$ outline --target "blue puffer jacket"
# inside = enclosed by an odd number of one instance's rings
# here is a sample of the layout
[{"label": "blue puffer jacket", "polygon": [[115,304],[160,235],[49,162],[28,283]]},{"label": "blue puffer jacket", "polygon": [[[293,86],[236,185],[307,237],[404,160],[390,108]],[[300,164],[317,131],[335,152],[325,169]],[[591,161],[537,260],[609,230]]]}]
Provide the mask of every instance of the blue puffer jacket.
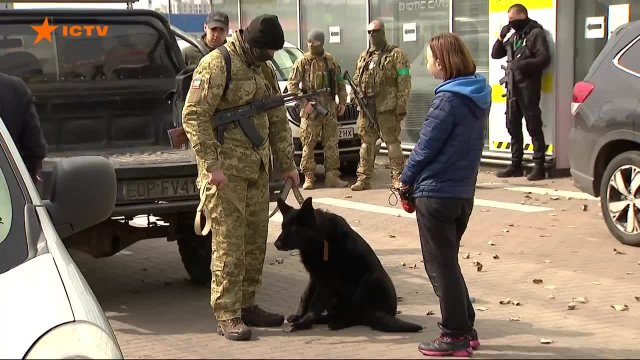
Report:
[{"label": "blue puffer jacket", "polygon": [[403,184],[414,186],[414,198],[424,197],[465,199],[473,198],[481,156],[484,145],[485,134],[491,101],[491,90],[485,78],[479,75],[460,77],[445,81],[435,89],[435,96],[422,128],[419,140],[410,156],[400,179]]}]

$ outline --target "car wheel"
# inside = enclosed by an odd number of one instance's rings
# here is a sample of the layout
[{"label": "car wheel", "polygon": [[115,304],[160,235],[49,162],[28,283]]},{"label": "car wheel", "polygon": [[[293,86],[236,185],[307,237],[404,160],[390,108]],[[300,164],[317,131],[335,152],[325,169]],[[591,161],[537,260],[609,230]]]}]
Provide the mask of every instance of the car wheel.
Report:
[{"label": "car wheel", "polygon": [[629,151],[621,154],[614,158],[606,168],[600,185],[601,205],[602,213],[609,230],[621,243],[634,246],[640,246],[640,151]]},{"label": "car wheel", "polygon": [[352,176],[356,175],[359,162],[357,161],[345,161],[347,162],[342,162],[339,169],[340,173],[347,176]]},{"label": "car wheel", "polygon": [[186,271],[190,277],[191,282],[195,285],[210,285],[212,276],[211,271],[212,242],[211,235],[201,236],[196,235],[193,229],[193,218],[190,213],[188,217],[187,215],[180,216],[180,220],[177,237],[177,243],[182,262]]}]

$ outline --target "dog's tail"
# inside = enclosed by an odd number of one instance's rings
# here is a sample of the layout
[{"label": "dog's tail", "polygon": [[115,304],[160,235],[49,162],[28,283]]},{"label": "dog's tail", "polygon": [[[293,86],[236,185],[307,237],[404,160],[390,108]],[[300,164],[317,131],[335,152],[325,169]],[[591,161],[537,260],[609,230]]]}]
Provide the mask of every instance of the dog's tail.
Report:
[{"label": "dog's tail", "polygon": [[385,332],[416,332],[420,331],[424,328],[420,325],[404,321],[392,315],[385,313],[381,311],[376,311],[372,318],[372,322],[370,325],[372,329]]}]

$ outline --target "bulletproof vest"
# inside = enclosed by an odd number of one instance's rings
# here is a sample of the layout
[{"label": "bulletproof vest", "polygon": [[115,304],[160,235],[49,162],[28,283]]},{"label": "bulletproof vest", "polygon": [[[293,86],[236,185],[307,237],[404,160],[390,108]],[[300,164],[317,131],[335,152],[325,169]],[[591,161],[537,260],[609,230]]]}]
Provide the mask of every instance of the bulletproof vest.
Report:
[{"label": "bulletproof vest", "polygon": [[376,89],[383,83],[384,70],[382,68],[385,58],[391,54],[391,52],[397,47],[394,45],[388,45],[382,52],[370,52],[361,69],[360,77],[363,90],[367,96],[374,94]]},{"label": "bulletproof vest", "polygon": [[[331,95],[333,98],[337,94],[336,69],[331,67],[329,61],[325,55],[323,55],[321,60],[317,59],[314,63],[313,59],[315,58],[309,55],[305,55],[305,59],[306,61],[303,67],[305,72],[303,78],[303,92],[307,92],[313,90],[317,90],[325,88],[331,89]],[[311,83],[312,84],[306,84],[307,78],[308,73]],[[310,89],[306,87],[310,85]],[[319,67],[318,64],[322,64]]]}]

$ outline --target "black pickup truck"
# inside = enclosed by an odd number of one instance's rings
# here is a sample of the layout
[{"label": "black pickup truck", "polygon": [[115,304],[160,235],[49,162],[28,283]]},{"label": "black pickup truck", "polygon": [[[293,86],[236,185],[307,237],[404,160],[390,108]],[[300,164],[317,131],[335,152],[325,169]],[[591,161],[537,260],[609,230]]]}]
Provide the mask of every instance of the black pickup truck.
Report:
[{"label": "black pickup truck", "polygon": [[[116,170],[118,185],[117,203],[111,219],[64,240],[66,245],[98,257],[112,256],[135,242],[146,239],[165,239],[177,242],[185,269],[194,283],[208,284],[210,280],[211,237],[197,237],[192,227],[199,199],[195,181],[197,169],[193,150],[171,150],[166,131],[173,127],[172,106],[164,98],[175,86],[175,77],[185,66],[177,41],[177,37],[198,46],[190,37],[169,25],[164,17],[154,11],[140,10],[32,9],[34,10],[0,10],[0,72],[19,77],[26,81],[36,98],[37,107],[48,147],[48,156],[44,164],[43,182],[39,187],[43,198],[48,198],[51,187],[52,160],[72,156],[99,155],[111,160]],[[45,19],[55,28],[48,37],[39,37],[33,26],[42,26]],[[270,189],[273,201],[283,187],[282,182],[271,180]]]}]

